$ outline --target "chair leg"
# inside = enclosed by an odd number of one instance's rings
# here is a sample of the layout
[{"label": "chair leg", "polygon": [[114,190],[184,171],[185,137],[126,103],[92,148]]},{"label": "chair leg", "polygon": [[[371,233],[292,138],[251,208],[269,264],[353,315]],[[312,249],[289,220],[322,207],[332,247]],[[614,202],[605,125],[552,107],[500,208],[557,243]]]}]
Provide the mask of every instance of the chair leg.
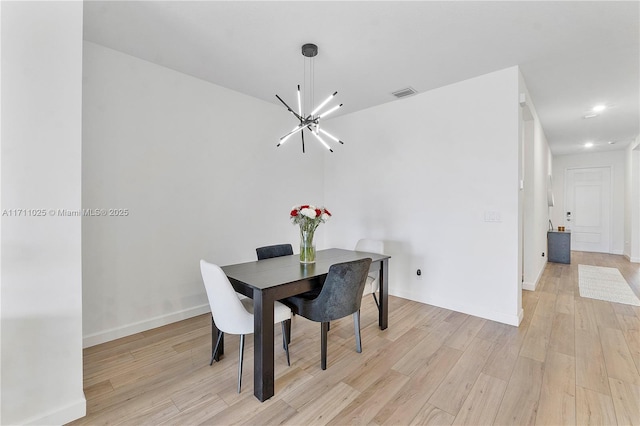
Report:
[{"label": "chair leg", "polygon": [[[283,346],[284,348],[286,353],[288,366],[290,366],[290,358],[289,353],[288,342],[290,338],[288,334],[287,327],[285,324],[286,320],[281,323],[282,327],[283,341]],[[290,327],[290,322],[289,325]]]},{"label": "chair leg", "polygon": [[353,314],[354,325],[354,329],[356,341],[356,351],[359,353],[363,352],[362,351],[361,336],[360,329],[360,309]]},{"label": "chair leg", "polygon": [[[214,360],[219,361],[218,349],[224,333],[220,331],[219,330],[217,340],[215,344],[215,346],[212,350],[212,354],[210,362],[210,366],[211,366]],[[212,347],[213,345],[213,332],[212,334]]]},{"label": "chair leg", "polygon": [[[292,325],[291,319],[288,319],[283,322],[286,326],[287,330],[287,344],[291,343],[291,323]],[[284,346],[283,347],[284,349]]]},{"label": "chair leg", "polygon": [[[216,339],[217,338],[213,337],[213,330],[215,329],[214,325],[215,323],[213,320],[213,313],[211,316],[211,355],[213,355],[213,346],[214,346],[216,342]],[[218,331],[220,331],[219,329]]]},{"label": "chair leg", "polygon": [[322,322],[321,325],[321,369],[326,371],[327,359],[327,334],[329,326],[329,322]]},{"label": "chair leg", "polygon": [[244,345],[245,335],[240,335],[240,339],[239,360],[238,381],[238,393],[242,392],[241,391],[242,370],[243,364],[243,359]]},{"label": "chair leg", "polygon": [[375,292],[371,293],[374,299],[376,305],[379,311],[380,309],[380,305],[376,297]]}]

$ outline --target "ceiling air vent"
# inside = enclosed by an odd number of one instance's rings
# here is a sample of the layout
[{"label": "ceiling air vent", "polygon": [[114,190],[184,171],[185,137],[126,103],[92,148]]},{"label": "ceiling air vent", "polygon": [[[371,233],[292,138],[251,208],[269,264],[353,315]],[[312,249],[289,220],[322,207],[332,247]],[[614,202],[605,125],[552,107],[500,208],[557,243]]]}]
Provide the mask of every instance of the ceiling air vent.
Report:
[{"label": "ceiling air vent", "polygon": [[394,92],[391,94],[398,98],[402,98],[413,95],[419,92],[416,91],[416,90],[410,87],[407,87]]}]

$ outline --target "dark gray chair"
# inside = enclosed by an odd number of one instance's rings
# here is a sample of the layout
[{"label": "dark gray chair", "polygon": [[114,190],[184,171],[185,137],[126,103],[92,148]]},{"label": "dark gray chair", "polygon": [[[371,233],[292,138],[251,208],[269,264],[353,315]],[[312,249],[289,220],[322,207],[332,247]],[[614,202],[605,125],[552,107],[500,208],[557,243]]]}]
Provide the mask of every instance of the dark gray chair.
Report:
[{"label": "dark gray chair", "polygon": [[316,294],[311,292],[287,298],[281,301],[291,308],[293,312],[315,322],[321,322],[321,368],[326,371],[327,345],[327,334],[330,322],[353,314],[356,343],[356,349],[358,353],[362,352],[360,332],[359,313],[364,289],[372,259],[367,258],[359,260],[331,265],[321,290]]},{"label": "dark gray chair", "polygon": [[277,257],[289,255],[293,255],[293,250],[291,244],[279,244],[277,245],[273,245],[256,248],[256,251],[258,260],[262,260]]},{"label": "dark gray chair", "polygon": [[[291,244],[276,244],[278,245],[273,245],[256,248],[256,252],[258,260],[262,260],[289,255],[293,255],[293,250]],[[290,319],[284,322],[284,327],[286,327],[287,337],[287,344],[290,343],[291,333],[291,321]]]}]

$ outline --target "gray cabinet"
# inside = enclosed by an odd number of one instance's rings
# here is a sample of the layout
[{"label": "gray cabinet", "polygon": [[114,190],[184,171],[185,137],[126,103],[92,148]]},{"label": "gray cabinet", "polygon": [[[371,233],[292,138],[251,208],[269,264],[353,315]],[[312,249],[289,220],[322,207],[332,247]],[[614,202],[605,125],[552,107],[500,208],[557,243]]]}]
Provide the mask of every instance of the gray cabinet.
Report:
[{"label": "gray cabinet", "polygon": [[570,264],[571,248],[571,232],[549,231],[547,235],[548,241],[548,261],[552,262]]}]

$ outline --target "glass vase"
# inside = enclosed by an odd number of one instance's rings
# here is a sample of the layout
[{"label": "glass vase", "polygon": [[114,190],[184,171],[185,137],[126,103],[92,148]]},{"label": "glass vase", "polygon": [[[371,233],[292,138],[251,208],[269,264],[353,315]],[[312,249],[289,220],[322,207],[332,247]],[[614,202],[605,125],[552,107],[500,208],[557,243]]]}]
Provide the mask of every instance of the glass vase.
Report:
[{"label": "glass vase", "polygon": [[316,253],[315,245],[313,241],[314,234],[313,231],[306,231],[301,229],[300,236],[300,263],[304,264],[308,264],[315,263]]}]

